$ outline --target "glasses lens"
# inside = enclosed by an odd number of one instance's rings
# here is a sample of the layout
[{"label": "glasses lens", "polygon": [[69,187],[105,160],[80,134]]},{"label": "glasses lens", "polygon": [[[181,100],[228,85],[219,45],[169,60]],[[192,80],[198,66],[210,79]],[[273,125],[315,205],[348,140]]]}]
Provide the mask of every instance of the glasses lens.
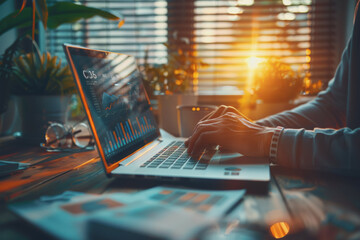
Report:
[{"label": "glasses lens", "polygon": [[65,127],[62,125],[58,123],[52,123],[47,129],[45,135],[46,145],[49,147],[54,148],[58,148],[62,146],[66,143],[66,137],[67,133]]},{"label": "glasses lens", "polygon": [[72,130],[73,141],[77,147],[84,148],[86,147],[90,144],[92,137],[90,130],[87,125],[88,124],[83,123],[79,123],[74,126]]}]

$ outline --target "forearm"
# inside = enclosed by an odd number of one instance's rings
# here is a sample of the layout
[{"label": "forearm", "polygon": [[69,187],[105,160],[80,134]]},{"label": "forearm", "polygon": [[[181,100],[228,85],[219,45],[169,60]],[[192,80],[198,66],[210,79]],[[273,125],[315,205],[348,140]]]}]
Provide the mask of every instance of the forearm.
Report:
[{"label": "forearm", "polygon": [[320,170],[344,173],[355,171],[360,172],[360,128],[353,130],[346,128],[338,130],[328,129],[316,129],[312,131],[301,129],[286,129],[284,130],[279,142],[277,159],[277,164],[284,166],[295,168]]},{"label": "forearm", "polygon": [[345,121],[345,113],[341,107],[336,106],[329,95],[320,95],[314,100],[310,102],[300,106],[294,109],[280,113],[258,121],[256,123],[263,126],[273,127],[280,126],[288,128],[302,128],[306,129],[311,130],[317,127],[324,128],[339,128],[344,127]]}]

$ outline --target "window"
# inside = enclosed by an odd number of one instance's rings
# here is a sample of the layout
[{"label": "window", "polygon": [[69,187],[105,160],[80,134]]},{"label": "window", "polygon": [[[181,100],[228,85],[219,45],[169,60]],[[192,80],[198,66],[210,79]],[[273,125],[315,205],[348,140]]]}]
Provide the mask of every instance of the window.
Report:
[{"label": "window", "polygon": [[72,25],[68,24],[63,26],[56,30],[48,31],[47,36],[47,50],[56,55],[63,56],[62,44],[65,42],[84,46],[92,48],[113,51],[136,56],[141,64],[146,50],[149,49],[149,63],[165,63],[167,54],[166,47],[162,44],[167,42],[167,4],[166,0],[143,1],[129,0],[106,0],[102,1],[94,0],[89,1],[78,1],[82,4],[119,13],[125,18],[125,24],[119,29],[116,22],[96,17],[86,21],[81,21]]},{"label": "window", "polygon": [[87,5],[119,12],[125,17],[125,24],[118,30],[116,23],[97,18],[71,25],[64,26],[57,30],[48,32],[47,39],[47,49],[54,54],[63,56],[61,44],[65,42],[101,49],[119,52],[136,56],[141,64],[146,49],[149,49],[150,63],[166,63],[167,49],[161,44],[168,41],[170,35],[176,32],[179,36],[188,38],[192,44],[193,54],[209,64],[209,67],[199,70],[198,81],[198,88],[199,94],[208,95],[237,95],[242,94],[248,80],[257,63],[263,58],[276,57],[296,68],[301,67],[310,71],[312,78],[326,82],[332,77],[336,66],[334,47],[336,36],[334,15],[336,10],[335,4],[336,0],[191,0],[184,1],[173,0],[89,0],[80,2]]}]

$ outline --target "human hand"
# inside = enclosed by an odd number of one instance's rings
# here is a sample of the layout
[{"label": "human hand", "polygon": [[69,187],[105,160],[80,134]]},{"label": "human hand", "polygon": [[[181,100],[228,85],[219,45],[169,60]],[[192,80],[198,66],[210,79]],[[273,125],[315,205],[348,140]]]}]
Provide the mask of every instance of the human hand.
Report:
[{"label": "human hand", "polygon": [[188,148],[188,153],[192,156],[196,157],[205,149],[214,147],[218,145],[223,149],[233,152],[238,152],[247,156],[260,157],[269,157],[269,152],[271,139],[275,129],[261,126],[254,123],[244,118],[243,115],[233,112],[228,112],[215,118],[208,118],[199,122],[196,126],[193,135],[184,143]]},{"label": "human hand", "polygon": [[251,120],[240,112],[235,108],[231,106],[220,105],[216,110],[215,110],[211,112],[201,119],[199,122],[201,121],[205,121],[205,120],[217,118],[227,113],[234,113],[238,115],[243,117],[245,119],[251,122],[253,121]]}]

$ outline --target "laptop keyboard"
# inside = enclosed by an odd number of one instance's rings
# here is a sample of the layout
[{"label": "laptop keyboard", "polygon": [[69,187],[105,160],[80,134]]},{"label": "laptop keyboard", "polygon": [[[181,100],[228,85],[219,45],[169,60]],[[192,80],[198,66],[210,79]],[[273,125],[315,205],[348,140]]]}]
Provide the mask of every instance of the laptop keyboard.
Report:
[{"label": "laptop keyboard", "polygon": [[141,167],[151,168],[170,169],[204,170],[206,169],[209,163],[211,158],[207,158],[201,157],[200,160],[196,160],[191,157],[187,154],[187,150],[185,146],[183,141],[174,141],[164,148],[151,158],[140,166]]}]

